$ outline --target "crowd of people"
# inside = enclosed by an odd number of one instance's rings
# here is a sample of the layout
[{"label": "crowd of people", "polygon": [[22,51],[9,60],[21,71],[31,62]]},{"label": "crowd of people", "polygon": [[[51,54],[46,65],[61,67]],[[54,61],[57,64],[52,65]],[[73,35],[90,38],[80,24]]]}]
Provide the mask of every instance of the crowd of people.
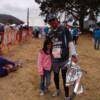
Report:
[{"label": "crowd of people", "polygon": [[10,73],[16,71],[19,67],[20,65],[21,67],[21,64],[18,60],[17,62],[12,60],[7,59],[9,58],[4,57],[3,52],[6,47],[8,48],[8,52],[9,51],[11,46],[14,45],[16,45],[16,43],[20,44],[25,38],[25,42],[28,37],[29,36],[33,37],[31,35],[32,29],[29,28],[29,30],[27,26],[18,25],[12,24],[13,25],[7,24],[5,25],[0,23],[0,77],[2,77],[6,76]]},{"label": "crowd of people", "polygon": [[1,51],[2,47],[7,46],[9,50],[11,44],[21,43],[22,41],[27,39],[27,37],[31,35],[32,29],[33,28],[26,26],[28,25],[25,26],[21,25],[9,24],[3,25],[5,24],[0,24],[0,49]]},{"label": "crowd of people", "polygon": [[33,27],[33,33],[32,31],[33,38],[45,38],[48,33],[49,29],[49,27],[48,26],[40,27],[42,26],[38,27]]}]

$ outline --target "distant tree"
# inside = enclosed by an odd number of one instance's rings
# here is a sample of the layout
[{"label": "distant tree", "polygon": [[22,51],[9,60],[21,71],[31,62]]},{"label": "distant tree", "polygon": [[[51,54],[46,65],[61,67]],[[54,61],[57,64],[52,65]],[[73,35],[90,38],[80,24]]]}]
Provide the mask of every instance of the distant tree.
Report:
[{"label": "distant tree", "polygon": [[46,17],[49,13],[52,13],[58,16],[59,18],[60,19],[62,15],[63,12],[65,15],[65,20],[67,16],[68,18],[68,15],[72,15],[75,20],[77,21],[78,19],[79,23],[80,26],[82,32],[84,28],[84,26],[83,28],[84,18],[87,16],[93,17],[94,15],[94,18],[97,16],[100,11],[100,0],[34,0],[39,4],[40,4],[41,15],[42,15]]}]

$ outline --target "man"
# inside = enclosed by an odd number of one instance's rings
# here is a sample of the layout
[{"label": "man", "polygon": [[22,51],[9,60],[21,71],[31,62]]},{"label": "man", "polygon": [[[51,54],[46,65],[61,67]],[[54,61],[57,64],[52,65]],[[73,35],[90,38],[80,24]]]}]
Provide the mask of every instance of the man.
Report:
[{"label": "man", "polygon": [[49,25],[51,26],[51,29],[49,33],[48,34],[47,39],[51,39],[51,40],[53,44],[52,49],[52,53],[53,57],[52,59],[54,75],[54,83],[55,81],[56,90],[53,95],[54,96],[58,96],[60,92],[59,81],[59,72],[61,68],[63,83],[65,95],[65,100],[72,100],[70,96],[69,95],[69,88],[65,86],[66,82],[66,77],[67,67],[65,65],[67,62],[69,58],[69,53],[70,55],[71,56],[73,61],[76,62],[77,62],[77,56],[76,51],[74,45],[72,41],[73,41],[70,33],[67,28],[64,28],[66,27],[60,25],[60,23],[56,17],[52,15],[50,16],[48,16],[47,20]]},{"label": "man", "polygon": [[95,30],[94,31],[93,35],[94,41],[94,49],[99,50],[100,48],[100,22],[98,22]]},{"label": "man", "polygon": [[72,31],[73,41],[76,46],[77,44],[77,43],[79,36],[79,30],[77,26],[76,25],[78,24],[74,25],[73,26]]}]

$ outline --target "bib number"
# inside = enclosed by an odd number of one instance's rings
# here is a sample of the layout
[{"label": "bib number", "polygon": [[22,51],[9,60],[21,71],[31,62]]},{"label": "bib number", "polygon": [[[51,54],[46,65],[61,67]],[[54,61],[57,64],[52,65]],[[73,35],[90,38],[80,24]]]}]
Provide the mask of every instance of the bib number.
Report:
[{"label": "bib number", "polygon": [[60,47],[58,48],[53,48],[52,53],[53,57],[56,58],[61,58],[61,53],[62,51]]}]

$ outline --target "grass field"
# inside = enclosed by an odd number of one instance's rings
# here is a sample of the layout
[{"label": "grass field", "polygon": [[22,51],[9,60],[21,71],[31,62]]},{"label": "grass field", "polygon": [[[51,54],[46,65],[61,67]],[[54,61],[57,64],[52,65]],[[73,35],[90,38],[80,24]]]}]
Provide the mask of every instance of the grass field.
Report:
[{"label": "grass field", "polygon": [[[0,100],[63,100],[64,95],[63,93],[63,89],[60,90],[62,91],[60,96],[55,98],[54,98],[51,96],[54,90],[55,90],[53,80],[53,74],[52,77],[52,84],[51,84],[49,89],[49,93],[42,97],[39,96],[39,82],[40,78],[37,72],[37,58],[38,52],[42,45],[43,41],[44,40],[38,39],[33,39],[22,45],[16,46],[12,48],[10,53],[9,54],[7,53],[4,55],[11,59],[16,60],[21,60],[24,66],[17,71],[8,75],[7,77],[1,78],[0,79]],[[88,72],[87,73],[86,75],[85,73],[82,79],[82,83],[84,87],[84,93],[76,97],[75,100],[100,100],[100,51],[94,50],[92,40],[90,36],[88,35],[82,35],[81,37],[80,35],[79,41],[77,46],[77,50],[79,55],[79,61],[82,69],[83,69]],[[62,88],[62,79],[60,83],[61,87]]]}]

